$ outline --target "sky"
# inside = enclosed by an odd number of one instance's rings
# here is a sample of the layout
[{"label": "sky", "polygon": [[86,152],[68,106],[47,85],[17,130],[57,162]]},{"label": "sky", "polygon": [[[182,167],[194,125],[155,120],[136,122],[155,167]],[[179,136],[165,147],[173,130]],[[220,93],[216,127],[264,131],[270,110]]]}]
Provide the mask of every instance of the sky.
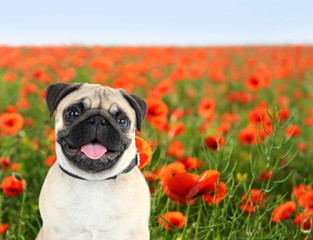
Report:
[{"label": "sky", "polygon": [[112,0],[108,1],[104,0],[56,0],[52,1],[36,0],[5,0],[0,2],[0,45],[68,45],[73,44],[96,45],[181,45],[185,46],[212,45],[251,45],[266,44],[270,45],[279,44],[313,44],[313,0],[307,0],[169,0]]}]

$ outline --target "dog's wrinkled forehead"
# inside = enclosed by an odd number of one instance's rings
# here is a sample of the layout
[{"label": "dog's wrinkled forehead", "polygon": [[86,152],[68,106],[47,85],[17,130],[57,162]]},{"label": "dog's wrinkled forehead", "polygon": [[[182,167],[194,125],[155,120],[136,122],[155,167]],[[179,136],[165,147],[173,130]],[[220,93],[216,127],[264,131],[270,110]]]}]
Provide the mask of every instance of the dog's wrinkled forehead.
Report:
[{"label": "dog's wrinkled forehead", "polygon": [[126,112],[129,117],[133,118],[135,117],[135,113],[133,109],[129,107],[128,103],[122,95],[120,90],[107,87],[99,85],[94,85],[84,84],[81,88],[71,93],[63,99],[61,101],[56,111],[56,118],[62,117],[62,112],[67,108],[72,105],[76,103],[83,103],[84,109],[88,110],[93,109],[100,109],[108,111],[109,113],[113,115],[120,110]]},{"label": "dog's wrinkled forehead", "polygon": [[90,85],[84,84],[84,86],[65,97],[60,103],[57,109],[58,114],[71,105],[75,103],[83,102],[84,108],[89,109],[102,109],[110,112],[111,113],[118,112],[119,108],[125,110],[123,111],[128,111],[128,114],[133,115],[134,113],[132,109],[129,106],[127,102],[118,89],[113,89],[109,87],[105,87],[100,85]]}]

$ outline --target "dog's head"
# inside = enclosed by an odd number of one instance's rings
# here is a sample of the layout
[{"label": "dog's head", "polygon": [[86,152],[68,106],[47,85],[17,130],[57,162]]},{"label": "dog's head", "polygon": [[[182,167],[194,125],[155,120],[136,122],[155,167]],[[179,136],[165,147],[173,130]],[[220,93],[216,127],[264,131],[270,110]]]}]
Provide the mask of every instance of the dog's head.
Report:
[{"label": "dog's head", "polygon": [[141,124],[146,115],[147,109],[146,103],[140,98],[121,89],[115,89],[93,84],[73,84],[60,83],[49,86],[46,92],[46,100],[51,117],[55,111],[56,149],[58,163],[67,171],[86,179],[93,180],[97,180],[111,177],[118,174],[129,165],[136,155],[136,150],[134,138],[136,129],[141,132]]}]

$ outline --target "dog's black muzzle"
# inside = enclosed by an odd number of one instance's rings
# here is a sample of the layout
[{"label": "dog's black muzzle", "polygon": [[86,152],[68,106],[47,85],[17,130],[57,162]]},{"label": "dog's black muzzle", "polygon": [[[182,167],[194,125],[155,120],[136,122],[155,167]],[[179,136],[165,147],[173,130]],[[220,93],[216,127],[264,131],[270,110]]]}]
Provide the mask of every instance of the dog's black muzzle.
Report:
[{"label": "dog's black muzzle", "polygon": [[[123,153],[124,150],[130,145],[131,141],[127,136],[127,132],[121,130],[117,121],[117,120],[108,113],[97,113],[89,116],[86,114],[79,119],[78,119],[66,129],[57,133],[57,141],[62,147],[63,152],[67,159],[79,168],[88,172],[99,172],[111,168],[118,160]],[[102,156],[97,159],[90,159],[85,153],[81,151],[81,147],[92,144],[105,147],[106,151]]]}]

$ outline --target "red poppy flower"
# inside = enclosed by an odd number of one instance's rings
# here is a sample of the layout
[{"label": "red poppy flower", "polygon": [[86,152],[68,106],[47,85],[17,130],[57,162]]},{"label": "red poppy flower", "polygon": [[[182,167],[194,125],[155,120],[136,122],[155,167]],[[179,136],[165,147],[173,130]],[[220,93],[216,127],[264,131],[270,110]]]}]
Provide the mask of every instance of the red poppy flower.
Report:
[{"label": "red poppy flower", "polygon": [[167,154],[174,157],[182,157],[184,152],[184,145],[179,141],[174,141],[169,145],[168,149]]},{"label": "red poppy flower", "polygon": [[102,72],[97,72],[99,73],[95,73],[93,76],[92,81],[94,83],[103,84],[105,83],[107,79],[107,75]]},{"label": "red poppy flower", "polygon": [[170,128],[169,130],[168,137],[170,139],[172,139],[176,136],[180,134],[183,134],[185,130],[185,125],[182,123],[177,123],[175,126]]},{"label": "red poppy flower", "polygon": [[231,91],[227,96],[228,103],[229,102],[234,102],[238,100],[239,96],[237,92]]},{"label": "red poppy flower", "polygon": [[222,121],[225,121],[233,123],[238,123],[240,121],[240,117],[236,114],[230,113],[224,113],[221,117]]},{"label": "red poppy flower", "polygon": [[280,121],[283,122],[289,117],[290,113],[290,112],[288,108],[284,107],[285,108],[282,108],[279,112]]},{"label": "red poppy flower", "polygon": [[76,70],[74,68],[68,67],[67,68],[61,69],[60,68],[57,72],[59,78],[59,82],[70,82],[75,78],[76,74]]},{"label": "red poppy flower", "polygon": [[270,169],[266,174],[266,171],[264,171],[260,174],[259,179],[262,183],[265,179],[267,180],[271,179],[273,176],[272,172]]},{"label": "red poppy flower", "polygon": [[150,120],[151,126],[152,126],[161,132],[168,130],[167,116],[168,110],[168,109],[165,103],[158,99],[148,99],[146,101],[148,105],[147,119]]},{"label": "red poppy flower", "polygon": [[257,142],[258,133],[256,128],[251,126],[249,126],[244,129],[240,131],[238,136],[241,143],[248,145],[255,145]]},{"label": "red poppy flower", "polygon": [[293,221],[294,222],[296,226],[305,230],[309,230],[311,227],[313,211],[312,209],[305,209],[304,211],[299,213]]},{"label": "red poppy flower", "polygon": [[254,95],[249,92],[245,90],[240,90],[242,91],[238,92],[238,100],[241,104],[245,104],[256,101],[257,99],[257,95]]},{"label": "red poppy flower", "polygon": [[3,79],[4,79],[5,82],[15,82],[17,78],[17,76],[15,72],[9,72],[5,74]]},{"label": "red poppy flower", "polygon": [[191,65],[189,69],[190,78],[194,80],[196,80],[200,78],[204,73],[204,68],[200,65]]},{"label": "red poppy flower", "polygon": [[262,139],[272,134],[273,132],[273,128],[271,120],[268,118],[265,119],[261,121],[263,122],[259,122],[258,126],[259,126],[260,135]]},{"label": "red poppy flower", "polygon": [[45,96],[47,88],[46,90],[46,88],[41,90],[40,90],[38,94],[40,100],[43,101],[45,100]]},{"label": "red poppy flower", "polygon": [[29,107],[29,103],[26,97],[20,97],[20,98],[17,103],[17,106],[22,109],[28,109]]},{"label": "red poppy flower", "polygon": [[278,97],[277,100],[278,105],[285,106],[285,107],[289,105],[289,97],[285,95],[282,95]]},{"label": "red poppy flower", "polygon": [[305,119],[305,125],[308,126],[313,126],[313,116],[311,116]]},{"label": "red poppy flower", "polygon": [[162,101],[158,99],[147,99],[146,102],[148,106],[148,108],[146,118],[149,120],[154,121],[158,121],[163,118],[166,118],[168,112],[168,108],[166,104]]},{"label": "red poppy flower", "polygon": [[160,180],[165,180],[172,176],[174,174],[176,174],[180,172],[184,172],[186,171],[185,168],[184,164],[183,164],[179,162],[175,162],[164,166],[161,168],[156,170],[156,174],[158,175]]},{"label": "red poppy flower", "polygon": [[148,142],[147,142],[143,139],[137,136],[135,138],[136,148],[138,149],[140,157],[140,165],[137,167],[140,169],[144,168],[150,161],[152,157],[152,150]]},{"label": "red poppy flower", "polygon": [[302,142],[304,143],[300,143],[297,145],[297,149],[301,152],[303,152],[309,148],[309,143],[307,142]]},{"label": "red poppy flower", "polygon": [[207,98],[203,98],[200,103],[198,109],[198,111],[199,115],[205,118],[209,118],[213,117],[213,116],[215,112],[215,101],[213,99]]},{"label": "red poppy flower", "polygon": [[294,212],[296,208],[296,203],[293,201],[288,201],[283,204],[278,206],[273,210],[273,214],[272,221],[277,222],[281,222],[289,218]]},{"label": "red poppy flower", "polygon": [[179,108],[174,111],[172,113],[170,117],[170,120],[173,122],[175,122],[182,118],[184,115],[185,114],[183,109]]},{"label": "red poppy flower", "polygon": [[184,164],[183,164],[179,162],[175,162],[170,164],[169,164],[161,168],[156,170],[156,174],[158,175],[162,186],[162,190],[167,192],[168,194],[167,187],[168,181],[172,175],[176,174],[180,172],[184,172],[186,171],[185,168]]},{"label": "red poppy flower", "polygon": [[303,206],[304,208],[313,209],[313,190],[310,190],[304,193]]},{"label": "red poppy flower", "polygon": [[263,122],[267,120],[268,118],[269,120],[269,117],[267,113],[267,111],[265,107],[257,107],[253,109],[249,114],[248,118],[251,123],[257,124],[261,122],[261,118]]},{"label": "red poppy flower", "polygon": [[192,170],[200,168],[203,165],[201,160],[196,158],[190,157],[184,157],[180,159],[177,161],[184,164],[186,169],[188,170]]},{"label": "red poppy flower", "polygon": [[214,136],[210,136],[206,138],[205,137],[205,141],[204,139],[206,146],[206,147],[210,148],[213,151],[217,151],[222,149],[223,144],[224,140],[223,137]]},{"label": "red poppy flower", "polygon": [[151,121],[150,122],[151,126],[155,128],[160,132],[168,131],[169,127],[168,125],[167,118],[165,117],[163,118],[161,118],[155,119]]},{"label": "red poppy flower", "polygon": [[130,93],[132,93],[134,88],[135,82],[135,78],[126,76],[122,76],[113,80],[112,85],[115,88],[121,88],[125,90]]},{"label": "red poppy flower", "polygon": [[50,156],[45,160],[45,164],[47,167],[51,167],[55,162],[57,158],[58,157],[54,154]]},{"label": "red poppy flower", "polygon": [[289,138],[291,135],[291,137],[295,137],[299,136],[300,132],[300,129],[298,125],[291,125],[287,127],[285,131],[286,137],[287,138]]},{"label": "red poppy flower", "polygon": [[227,187],[225,183],[221,181],[218,183],[217,190],[216,188],[216,184],[211,185],[210,184],[211,188],[208,192],[203,195],[204,199],[209,205],[213,205],[218,203],[222,201],[226,195],[227,191]]},{"label": "red poppy flower", "polygon": [[153,70],[152,68],[151,74],[152,78],[157,79],[161,79],[163,75],[163,69],[161,68],[154,68]]},{"label": "red poppy flower", "polygon": [[32,83],[33,84],[30,84],[24,87],[25,93],[30,94],[32,94],[36,92],[38,88],[36,84]]},{"label": "red poppy flower", "polygon": [[303,206],[304,204],[304,197],[306,193],[307,192],[311,190],[311,186],[306,186],[303,184],[298,185],[300,186],[295,186],[292,191],[291,196],[295,197],[299,206]]},{"label": "red poppy flower", "polygon": [[18,113],[12,112],[14,113],[3,113],[0,117],[0,128],[2,132],[7,133],[10,135],[14,135],[17,132],[22,129],[24,121],[24,120],[23,116]]},{"label": "red poppy flower", "polygon": [[5,168],[10,167],[8,166],[12,163],[11,162],[9,157],[0,157],[0,168]]},{"label": "red poppy flower", "polygon": [[218,133],[221,134],[225,135],[230,131],[231,127],[231,123],[226,121],[225,121],[221,123],[218,129]]},{"label": "red poppy flower", "polygon": [[12,163],[10,167],[11,170],[15,172],[17,172],[19,169],[19,163]]},{"label": "red poppy flower", "polygon": [[253,74],[247,78],[245,82],[245,86],[250,90],[253,92],[256,91],[261,90],[265,85],[265,79],[261,76],[263,75],[257,74]]},{"label": "red poppy flower", "polygon": [[34,79],[38,79],[45,73],[43,68],[41,67],[37,67],[39,68],[34,69],[33,73],[33,77]]},{"label": "red poppy flower", "polygon": [[188,200],[192,198],[196,195],[198,194],[200,188],[201,182],[197,181],[197,176],[191,174],[186,172],[182,172],[176,174],[169,178],[168,182],[169,198],[173,200]]},{"label": "red poppy flower", "polygon": [[8,228],[8,224],[4,223],[2,223],[0,227],[0,231],[2,235],[4,235]]},{"label": "red poppy flower", "polygon": [[208,79],[218,83],[225,83],[227,80],[225,73],[222,67],[219,62],[214,62],[213,64],[212,62],[208,72]]},{"label": "red poppy flower", "polygon": [[18,108],[17,107],[12,105],[8,105],[6,108],[5,112],[10,113],[17,112]]},{"label": "red poppy flower", "polygon": [[[263,204],[266,197],[266,194],[262,193],[260,189],[251,189],[250,194],[244,194],[242,197],[243,201],[241,202],[240,209],[246,212],[254,213],[257,205],[260,207],[258,208],[263,208]],[[251,201],[252,199],[252,203]]]},{"label": "red poppy flower", "polygon": [[14,177],[13,176],[9,176],[5,178],[4,178],[2,182],[1,187],[4,193],[5,194],[11,196],[15,196],[23,192],[23,191],[26,186],[26,181],[22,179],[23,180],[18,180]]},{"label": "red poppy flower", "polygon": [[49,84],[53,83],[54,79],[53,81],[53,77],[48,74],[44,73],[40,78],[40,80],[42,83]]},{"label": "red poppy flower", "polygon": [[254,74],[258,74],[258,75],[262,76],[263,80],[264,80],[265,86],[270,87],[271,85],[271,72],[268,66],[264,65],[258,65],[254,71]]},{"label": "red poppy flower", "polygon": [[50,141],[54,143],[56,140],[56,138],[55,129],[49,128],[47,130],[48,137]]},{"label": "red poppy flower", "polygon": [[163,97],[164,95],[169,94],[174,94],[176,90],[175,89],[170,81],[171,81],[170,79],[166,79],[162,81],[161,81],[155,86],[153,90],[149,95],[149,97],[159,99]]},{"label": "red poppy flower", "polygon": [[212,188],[215,189],[214,185],[216,185],[216,183],[218,180],[220,176],[220,174],[218,171],[214,170],[206,170],[206,171],[202,173],[199,177],[198,181],[201,182],[200,188],[199,190],[199,194],[202,194],[207,193],[212,191]]},{"label": "red poppy flower", "polygon": [[267,103],[265,102],[264,106],[260,106],[255,108],[249,113],[249,117],[248,118],[251,123],[259,127],[261,137],[265,137],[268,135],[272,134],[273,132],[271,120],[268,115],[266,107]]},{"label": "red poppy flower", "polygon": [[[170,230],[174,229],[174,227],[170,225],[172,225],[177,226],[175,227],[179,228],[183,227],[186,223],[187,221],[187,217],[182,214],[184,213],[178,212],[174,212],[170,211],[162,215],[162,219],[160,216],[157,220],[161,225],[161,226]],[[162,220],[165,219],[166,221]],[[171,224],[168,224],[169,223]]]},{"label": "red poppy flower", "polygon": [[135,79],[135,84],[140,87],[147,85],[147,83],[148,81],[146,77],[140,76]]},{"label": "red poppy flower", "polygon": [[303,93],[301,89],[295,89],[293,93],[293,97],[296,99],[301,99],[303,97]]},{"label": "red poppy flower", "polygon": [[113,67],[113,63],[112,61],[109,57],[101,56],[99,57],[94,58],[89,61],[89,66],[91,69],[103,71],[109,71]]},{"label": "red poppy flower", "polygon": [[[174,174],[168,179],[168,190],[167,195],[173,200],[183,201],[190,200],[198,195],[205,194],[211,195],[209,194],[215,194],[215,186],[218,179],[220,175],[218,171],[214,170],[208,170],[198,176],[185,172]],[[219,201],[222,200],[222,197],[219,197]]]}]

